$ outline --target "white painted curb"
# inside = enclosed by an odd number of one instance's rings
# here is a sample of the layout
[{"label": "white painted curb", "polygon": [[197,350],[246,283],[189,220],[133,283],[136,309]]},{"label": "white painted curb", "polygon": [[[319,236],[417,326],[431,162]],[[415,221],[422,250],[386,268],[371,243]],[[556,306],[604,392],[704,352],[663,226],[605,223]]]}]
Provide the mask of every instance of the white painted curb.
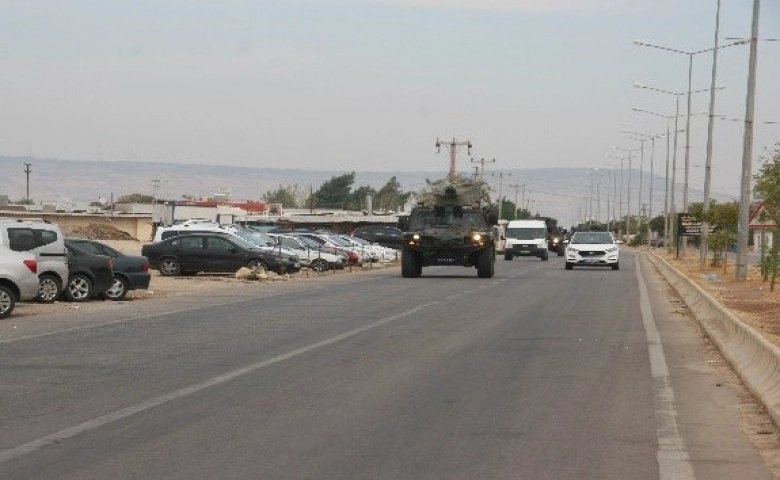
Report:
[{"label": "white painted curb", "polygon": [[694,282],[682,274],[664,260],[650,253],[647,258],[654,264],[670,284],[680,295],[696,319],[749,389],[763,404],[778,426],[780,424],[780,348],[770,342],[726,308]]}]

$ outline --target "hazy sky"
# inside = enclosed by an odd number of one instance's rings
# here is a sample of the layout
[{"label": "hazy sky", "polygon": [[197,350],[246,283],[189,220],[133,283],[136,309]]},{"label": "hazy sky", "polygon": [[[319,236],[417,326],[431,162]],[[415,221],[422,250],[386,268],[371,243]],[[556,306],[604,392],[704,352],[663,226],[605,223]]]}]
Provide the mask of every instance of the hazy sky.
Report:
[{"label": "hazy sky", "polygon": [[[443,170],[448,166],[445,152],[436,156],[435,137],[472,140],[474,157],[496,158],[498,168],[580,167],[607,168],[614,146],[639,146],[620,132],[627,129],[652,134],[665,132],[666,120],[632,111],[632,106],[669,115],[674,114],[674,97],[631,87],[634,82],[678,92],[687,90],[687,56],[634,45],[636,37],[681,50],[707,49],[714,43],[715,0],[56,0],[0,0],[0,154],[112,161],[127,160],[340,170]],[[721,50],[718,83],[727,86],[718,96],[716,113],[739,119],[744,117],[748,47],[738,46]],[[716,127],[713,179],[716,192],[738,193],[743,123],[719,120]],[[760,43],[756,120],[780,122],[780,41]],[[752,0],[723,0],[721,37],[749,37]],[[691,187],[701,189],[706,141],[706,115],[693,116],[691,132]],[[780,38],[780,0],[762,0],[761,37]],[[757,156],[780,140],[780,125],[757,124],[755,142]],[[694,56],[693,89],[707,88],[710,84],[711,54]],[[694,94],[692,111],[699,113],[707,109],[708,94]],[[665,141],[658,140],[656,172],[663,170]],[[680,138],[678,179],[682,179],[684,137]],[[465,154],[458,167],[471,170]]]}]

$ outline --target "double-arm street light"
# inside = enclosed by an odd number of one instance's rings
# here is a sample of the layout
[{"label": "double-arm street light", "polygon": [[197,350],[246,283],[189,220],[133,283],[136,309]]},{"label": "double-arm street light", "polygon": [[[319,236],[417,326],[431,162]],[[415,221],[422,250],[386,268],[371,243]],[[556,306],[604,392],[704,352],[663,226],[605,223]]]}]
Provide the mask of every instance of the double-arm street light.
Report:
[{"label": "double-arm street light", "polygon": [[[673,215],[672,221],[676,221],[675,189],[676,181],[677,133],[679,129],[678,120],[680,116],[679,109],[680,96],[687,95],[688,99],[688,110],[686,114],[686,126],[685,130],[686,136],[686,147],[683,189],[683,210],[687,212],[688,206],[688,197],[690,170],[690,121],[691,117],[690,106],[690,98],[692,94],[708,91],[712,89],[700,89],[693,91],[689,88],[688,92],[676,92],[655,88],[639,83],[634,83],[634,87],[650,90],[656,92],[675,96],[676,100],[676,108],[674,117],[675,122],[674,150],[671,183],[671,203]],[[687,243],[683,242],[683,254]],[[715,87],[715,89],[722,89],[726,87]]]},{"label": "double-arm street light", "polygon": [[[662,134],[652,135],[625,130],[623,130],[623,133],[633,135],[639,139],[642,143],[642,149],[645,140],[651,140],[650,171],[649,191],[648,210],[647,235],[647,241],[649,246],[651,233],[650,222],[653,217],[653,196],[654,176],[654,162],[655,140],[659,138],[669,137],[669,132]],[[639,198],[640,206],[641,208],[642,176],[642,167],[640,167],[640,194]],[[668,140],[667,142],[667,161],[668,159]]]},{"label": "double-arm street light", "polygon": [[[685,175],[683,199],[684,209],[687,210],[688,200],[688,190],[690,159],[690,136],[691,102],[692,86],[693,60],[695,55],[711,52],[713,53],[713,61],[710,94],[710,115],[714,110],[716,86],[717,66],[717,52],[721,49],[749,43],[750,42],[742,39],[723,45],[718,44],[720,17],[720,0],[717,0],[716,16],[715,45],[711,48],[694,51],[687,51],[656,45],[643,40],[635,40],[634,43],[639,46],[648,47],[688,56],[688,78],[686,128],[685,165]],[[708,125],[707,156],[705,167],[704,200],[703,214],[707,214],[709,207],[709,202],[711,179],[711,169],[713,126],[713,120],[711,116]],[[704,253],[706,235],[702,238],[702,256]]]}]

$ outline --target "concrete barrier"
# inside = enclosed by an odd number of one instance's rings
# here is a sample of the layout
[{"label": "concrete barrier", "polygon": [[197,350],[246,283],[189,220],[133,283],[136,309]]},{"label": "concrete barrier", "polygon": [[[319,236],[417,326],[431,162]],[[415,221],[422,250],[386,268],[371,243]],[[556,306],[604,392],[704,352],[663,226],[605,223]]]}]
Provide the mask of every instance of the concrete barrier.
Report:
[{"label": "concrete barrier", "polygon": [[703,329],[738,374],[749,389],[764,405],[776,424],[780,426],[780,348],[770,342],[743,321],[693,281],[681,273],[662,258],[649,254],[646,258],[655,265],[667,281],[679,294]]}]

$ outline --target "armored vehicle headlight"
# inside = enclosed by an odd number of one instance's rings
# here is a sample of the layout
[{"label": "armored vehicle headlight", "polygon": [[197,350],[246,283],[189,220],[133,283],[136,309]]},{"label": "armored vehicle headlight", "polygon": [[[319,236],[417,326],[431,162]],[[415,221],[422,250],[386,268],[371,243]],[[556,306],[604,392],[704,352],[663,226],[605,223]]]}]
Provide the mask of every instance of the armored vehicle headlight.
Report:
[{"label": "armored vehicle headlight", "polygon": [[478,242],[479,241],[482,239],[482,235],[479,233],[474,233],[472,236],[472,238],[473,240]]},{"label": "armored vehicle headlight", "polygon": [[414,234],[412,237],[413,240],[418,240],[420,239],[420,235],[418,234]]}]

